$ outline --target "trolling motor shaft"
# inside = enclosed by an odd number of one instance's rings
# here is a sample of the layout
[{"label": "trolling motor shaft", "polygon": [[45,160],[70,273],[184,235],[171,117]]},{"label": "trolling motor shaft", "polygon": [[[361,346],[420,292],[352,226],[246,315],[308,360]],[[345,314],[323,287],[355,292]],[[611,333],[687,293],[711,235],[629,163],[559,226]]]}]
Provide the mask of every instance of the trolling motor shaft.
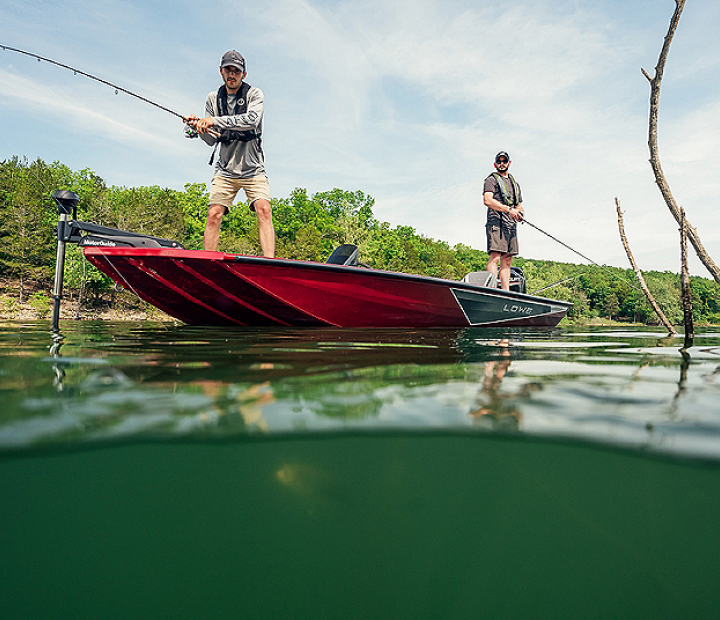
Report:
[{"label": "trolling motor shaft", "polygon": [[56,266],[53,293],[53,311],[52,330],[55,332],[59,331],[59,323],[60,305],[63,288],[66,241],[67,236],[66,231],[68,224],[68,217],[72,214],[74,220],[79,199],[78,195],[72,191],[64,190],[56,190],[52,196],[57,205],[58,211],[60,218],[58,228],[58,244],[56,260]]}]

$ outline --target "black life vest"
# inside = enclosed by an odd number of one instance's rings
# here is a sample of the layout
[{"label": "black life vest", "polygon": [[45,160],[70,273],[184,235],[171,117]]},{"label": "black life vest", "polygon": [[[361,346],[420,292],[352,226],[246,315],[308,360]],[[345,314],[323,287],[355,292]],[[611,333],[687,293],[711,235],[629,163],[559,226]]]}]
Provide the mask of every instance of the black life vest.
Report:
[{"label": "black life vest", "polygon": [[[227,90],[224,84],[218,89],[217,95],[218,115],[221,116],[240,115],[246,113],[248,104],[247,97],[249,91],[252,86],[243,81],[236,97],[232,112],[229,111]],[[225,129],[221,133],[208,161],[209,165],[213,165],[216,153],[220,144],[227,144],[235,141],[248,142],[252,140],[257,140],[258,149],[262,154],[261,133],[255,130],[237,130]]]},{"label": "black life vest", "polygon": [[[243,82],[236,96],[235,102],[232,111],[229,111],[227,90],[224,84],[218,89],[217,98],[219,116],[241,115],[247,113],[247,95],[251,87],[248,83]],[[218,140],[223,143],[228,143],[234,141],[250,141],[254,139],[261,140],[261,134],[255,130],[245,130],[243,131],[226,129],[222,131]]]},{"label": "black life vest", "polygon": [[506,184],[501,179],[501,175],[495,172],[491,174],[495,179],[498,185],[503,201],[506,206],[513,207],[519,205],[520,203],[519,199],[520,193],[519,187],[511,174],[508,174],[508,178],[512,185],[514,195],[511,198]]}]

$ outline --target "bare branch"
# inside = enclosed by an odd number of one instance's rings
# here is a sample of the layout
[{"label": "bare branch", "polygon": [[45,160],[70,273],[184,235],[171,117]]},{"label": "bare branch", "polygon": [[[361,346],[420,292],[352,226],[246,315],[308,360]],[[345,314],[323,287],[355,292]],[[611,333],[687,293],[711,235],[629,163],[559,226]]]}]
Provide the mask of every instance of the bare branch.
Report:
[{"label": "bare branch", "polygon": [[690,286],[690,281],[687,260],[687,232],[688,232],[684,209],[681,208],[681,223],[680,227],[681,245],[681,287],[683,304],[684,324],[685,328],[684,349],[688,349],[693,346],[694,336],[693,311]]},{"label": "bare branch", "polygon": [[[651,85],[649,123],[648,142],[650,153],[650,161],[655,177],[656,182],[666,203],[676,222],[680,225],[683,218],[680,208],[674,198],[661,167],[658,148],[657,134],[660,87],[671,42],[677,28],[681,14],[685,4],[685,0],[676,0],[676,6],[655,70],[655,76],[651,79],[643,68],[642,72],[649,80]],[[708,270],[716,282],[720,283],[720,270],[705,249],[695,228],[685,219],[685,224],[688,238],[696,251],[698,257]]]},{"label": "bare branch", "polygon": [[615,199],[620,237],[631,265],[636,275],[641,289],[664,326],[669,330],[670,334],[677,334],[677,332],[669,321],[656,301],[650,292],[647,286],[643,276],[635,261],[628,243],[624,227],[623,217],[623,213],[620,208],[620,203],[617,197]]}]

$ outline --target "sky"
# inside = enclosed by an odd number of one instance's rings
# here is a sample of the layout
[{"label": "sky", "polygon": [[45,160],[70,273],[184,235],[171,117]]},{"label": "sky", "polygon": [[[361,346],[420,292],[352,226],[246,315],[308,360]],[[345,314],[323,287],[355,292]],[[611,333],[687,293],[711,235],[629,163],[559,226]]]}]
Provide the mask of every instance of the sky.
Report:
[{"label": "sky", "polygon": [[[265,96],[263,144],[272,196],[285,199],[299,186],[312,194],[337,188],[373,196],[376,219],[413,228],[426,237],[485,250],[483,183],[499,150],[510,152],[513,174],[522,188],[528,225],[520,226],[520,253],[525,258],[578,263],[588,263],[569,247],[599,264],[630,267],[618,233],[615,197],[620,200],[626,231],[635,259],[642,270],[680,271],[679,230],[659,192],[650,167],[647,140],[650,86],[640,69],[653,73],[675,5],[674,0],[518,0],[492,3],[481,0],[266,0],[262,3],[113,0],[17,1],[0,6],[0,45],[18,48],[71,66],[127,89],[182,115],[203,113],[205,96],[220,85],[219,62],[224,51],[237,48],[246,59],[249,83],[262,89]],[[16,156],[60,162],[74,170],[91,169],[110,185],[131,187],[153,185],[181,190],[187,184],[211,181],[210,150],[202,141],[186,139],[179,117],[68,70],[0,48],[0,160]],[[720,194],[720,37],[720,4],[715,0],[688,0],[670,51],[662,85],[659,124],[660,159],[672,191],[715,262],[720,261],[720,216],[713,202]],[[691,250],[690,273],[710,277]]]}]

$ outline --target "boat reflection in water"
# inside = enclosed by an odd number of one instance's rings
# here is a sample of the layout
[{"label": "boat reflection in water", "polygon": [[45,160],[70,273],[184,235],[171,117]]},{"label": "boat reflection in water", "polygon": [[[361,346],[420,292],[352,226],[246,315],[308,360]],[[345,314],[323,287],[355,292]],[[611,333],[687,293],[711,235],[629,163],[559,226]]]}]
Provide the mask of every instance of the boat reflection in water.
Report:
[{"label": "boat reflection in water", "polygon": [[[56,389],[76,401],[74,420],[66,416],[66,401],[43,400],[45,421],[57,411],[59,440],[66,440],[69,429],[79,438],[87,435],[78,421],[87,415],[94,439],[108,439],[136,424],[139,432],[152,432],[161,437],[188,436],[197,433],[228,435],[256,432],[271,434],[299,430],[341,431],[401,428],[460,430],[484,429],[499,432],[575,432],[579,420],[610,419],[609,436],[617,418],[609,414],[626,401],[615,386],[599,387],[590,374],[588,379],[565,378],[567,366],[552,374],[542,370],[575,358],[567,334],[552,331],[490,330],[477,328],[434,330],[304,328],[257,329],[166,325],[127,330],[104,342],[102,335],[93,335],[79,346],[71,341],[69,357],[62,357],[56,343],[52,360]],[[690,360],[677,355],[680,379],[673,378],[673,394],[667,406],[674,416],[683,410]],[[650,384],[641,377],[657,372],[646,352],[639,357],[627,355],[633,391]],[[643,437],[656,423],[624,426],[646,441],[665,443],[658,433]],[[49,442],[48,425],[27,423],[27,430]],[[594,357],[601,363],[602,347],[588,348],[588,360],[578,367],[583,373]],[[582,407],[566,409],[570,399],[588,395]],[[656,346],[651,351],[673,354],[667,347]],[[75,323],[80,329],[99,329],[86,323]],[[656,398],[656,390],[649,386],[647,398]],[[669,344],[663,339],[654,338],[655,345]],[[611,406],[600,409],[604,398]]]},{"label": "boat reflection in water", "polygon": [[[513,356],[523,356],[522,348],[512,346],[507,330],[496,330],[500,338],[488,339],[494,330],[465,329],[421,330],[309,328],[239,329],[166,325],[160,329],[143,328],[113,339],[110,346],[94,335],[79,349],[73,342],[69,358],[61,354],[67,340],[57,333],[51,350],[56,389],[84,401],[75,415],[92,417],[93,436],[100,439],[103,430],[111,437],[120,418],[146,432],[154,430],[161,436],[199,432],[207,433],[286,432],[301,427],[312,429],[372,428],[377,423],[391,428],[398,421],[384,413],[390,403],[400,403],[395,391],[460,381],[458,397],[466,400],[469,386],[476,392],[478,403],[464,421],[455,414],[450,424],[463,426],[473,417],[478,427],[489,426],[502,431],[518,426],[522,417],[517,409],[518,399],[527,399],[532,385],[514,394],[505,394],[500,385]],[[421,414],[412,423],[424,426]],[[67,438],[64,424],[59,426],[61,436]],[[166,397],[161,410],[153,405]],[[483,367],[487,376],[474,376]],[[512,338],[524,338],[519,330]]]}]

